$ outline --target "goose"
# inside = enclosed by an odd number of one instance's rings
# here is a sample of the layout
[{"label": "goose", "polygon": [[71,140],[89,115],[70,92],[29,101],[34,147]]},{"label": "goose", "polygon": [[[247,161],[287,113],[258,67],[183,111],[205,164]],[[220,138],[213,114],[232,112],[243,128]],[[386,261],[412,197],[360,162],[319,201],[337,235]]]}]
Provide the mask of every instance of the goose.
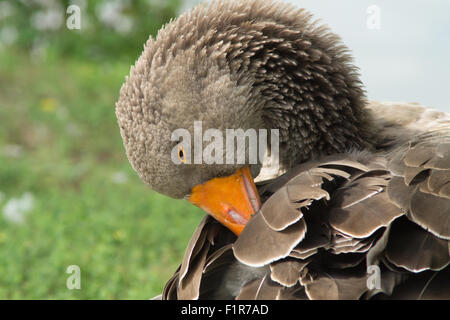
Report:
[{"label": "goose", "polygon": [[[166,284],[160,298],[165,299],[450,299],[450,115],[415,103],[388,103],[368,101],[350,52],[339,37],[318,22],[306,11],[282,2],[253,0],[239,1],[222,0],[201,4],[165,25],[154,38],[150,37],[122,87],[116,106],[116,114],[128,159],[140,178],[153,190],[176,199],[185,199],[201,208],[207,213],[192,235],[180,266]],[[174,130],[182,127],[194,137],[195,121],[200,121],[203,129],[214,128],[225,135],[227,129],[277,129],[279,134],[279,171],[268,177],[266,160],[255,163],[186,163],[187,147],[180,147],[180,140],[172,140]],[[180,161],[173,161],[174,150]]]}]

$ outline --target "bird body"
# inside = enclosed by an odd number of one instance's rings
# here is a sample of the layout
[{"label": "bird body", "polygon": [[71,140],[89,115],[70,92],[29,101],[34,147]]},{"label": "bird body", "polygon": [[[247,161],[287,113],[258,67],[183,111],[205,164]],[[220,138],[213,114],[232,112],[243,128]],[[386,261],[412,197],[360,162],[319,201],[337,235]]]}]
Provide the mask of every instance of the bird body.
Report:
[{"label": "bird body", "polygon": [[[188,245],[181,265],[166,285],[162,299],[402,299],[450,299],[450,115],[417,104],[368,102],[348,50],[328,28],[313,22],[307,12],[279,2],[250,0],[245,1],[221,1],[200,5],[164,27],[155,39],[151,38],[122,88],[116,111],[128,158],[142,179],[155,190],[175,198],[186,198],[209,213],[196,229]],[[202,121],[204,128],[275,129],[279,129],[281,175],[269,177],[263,162],[256,165],[220,164],[175,164],[169,159],[176,142],[170,141],[171,133],[179,127],[193,132],[194,121]],[[252,179],[259,174],[256,186]]]},{"label": "bird body", "polygon": [[[386,122],[385,143],[392,144],[375,153],[365,151],[334,155],[304,163],[267,183],[263,183],[258,187],[263,205],[259,213],[254,216],[238,238],[209,216],[200,224],[187,249],[181,270],[189,270],[185,273],[178,271],[165,287],[164,298],[273,299],[351,299],[374,298],[415,299],[450,299],[450,258],[448,226],[449,207],[448,192],[448,170],[433,164],[442,160],[441,156],[449,153],[450,117],[444,113],[413,104],[389,104],[371,103],[368,107],[385,116],[386,109],[398,109],[415,118],[407,124],[414,128],[425,116],[427,126],[431,116],[442,129],[426,131],[414,138],[398,135],[406,123],[395,124],[384,117],[379,122]],[[190,272],[198,272],[202,282],[190,282]],[[381,276],[378,287],[369,283],[371,276]],[[404,160],[420,159],[416,168]],[[202,260],[192,253],[201,254],[204,250],[208,252]],[[430,148],[441,148],[443,152],[429,152]],[[434,191],[429,190],[429,185],[438,186]],[[190,267],[193,262],[201,264]]]}]

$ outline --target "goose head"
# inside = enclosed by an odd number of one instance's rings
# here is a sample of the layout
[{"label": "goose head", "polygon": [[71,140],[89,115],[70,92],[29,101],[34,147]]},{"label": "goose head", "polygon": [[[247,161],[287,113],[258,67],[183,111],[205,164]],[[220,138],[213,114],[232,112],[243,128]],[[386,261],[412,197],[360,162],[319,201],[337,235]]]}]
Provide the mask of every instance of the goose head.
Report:
[{"label": "goose head", "polygon": [[[281,167],[288,169],[299,163],[325,155],[370,146],[371,127],[363,107],[366,101],[358,73],[347,50],[338,37],[323,26],[318,26],[307,12],[280,2],[249,0],[245,1],[222,1],[199,5],[162,28],[154,40],[151,36],[122,87],[116,107],[116,114],[127,155],[133,167],[143,181],[156,191],[174,198],[184,198],[201,208],[238,235],[250,218],[261,206],[253,178],[257,176],[261,167],[261,162],[254,163],[233,161],[226,161],[225,151],[221,162],[194,161],[199,149],[205,151],[210,142],[206,139],[198,139],[198,129],[203,133],[212,128],[225,140],[227,129],[258,130],[279,129],[279,159]],[[180,129],[191,137],[190,143],[181,144]],[[249,143],[241,150],[236,150],[234,157],[240,152],[249,155]]]}]

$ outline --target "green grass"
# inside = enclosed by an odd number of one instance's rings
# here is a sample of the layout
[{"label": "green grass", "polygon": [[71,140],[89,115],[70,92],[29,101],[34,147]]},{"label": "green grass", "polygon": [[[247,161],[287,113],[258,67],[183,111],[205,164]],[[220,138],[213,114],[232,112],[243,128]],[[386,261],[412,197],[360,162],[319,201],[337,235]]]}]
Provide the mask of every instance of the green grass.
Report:
[{"label": "green grass", "polygon": [[[0,56],[0,274],[0,299],[148,299],[161,292],[163,285],[179,265],[188,240],[204,213],[185,201],[176,201],[155,193],[141,182],[126,158],[114,113],[114,106],[121,86],[132,62],[98,63],[73,59],[61,60],[49,57],[35,62],[23,53],[1,51]],[[3,213],[7,203],[29,192],[34,198],[32,209],[24,214],[24,223],[16,223],[7,219]],[[81,290],[66,289],[66,270],[69,265],[78,265],[81,269]]]}]

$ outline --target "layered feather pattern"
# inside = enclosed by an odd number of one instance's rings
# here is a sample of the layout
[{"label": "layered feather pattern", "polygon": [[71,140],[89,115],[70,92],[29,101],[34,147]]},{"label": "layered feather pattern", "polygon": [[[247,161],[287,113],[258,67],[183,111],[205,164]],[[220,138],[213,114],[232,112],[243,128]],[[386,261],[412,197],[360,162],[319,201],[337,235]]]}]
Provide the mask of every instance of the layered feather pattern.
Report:
[{"label": "layered feather pattern", "polygon": [[[450,243],[449,239],[450,199],[448,192],[450,163],[449,131],[443,129],[425,133],[400,146],[392,147],[390,154],[355,153],[325,157],[319,161],[310,161],[259,187],[264,206],[254,215],[238,239],[211,218],[207,216],[195,233],[186,252],[188,260],[168,283],[163,298],[171,299],[216,298],[257,299],[402,299],[450,299]],[[379,278],[371,284],[374,271]],[[189,289],[188,281],[197,289]]]}]

